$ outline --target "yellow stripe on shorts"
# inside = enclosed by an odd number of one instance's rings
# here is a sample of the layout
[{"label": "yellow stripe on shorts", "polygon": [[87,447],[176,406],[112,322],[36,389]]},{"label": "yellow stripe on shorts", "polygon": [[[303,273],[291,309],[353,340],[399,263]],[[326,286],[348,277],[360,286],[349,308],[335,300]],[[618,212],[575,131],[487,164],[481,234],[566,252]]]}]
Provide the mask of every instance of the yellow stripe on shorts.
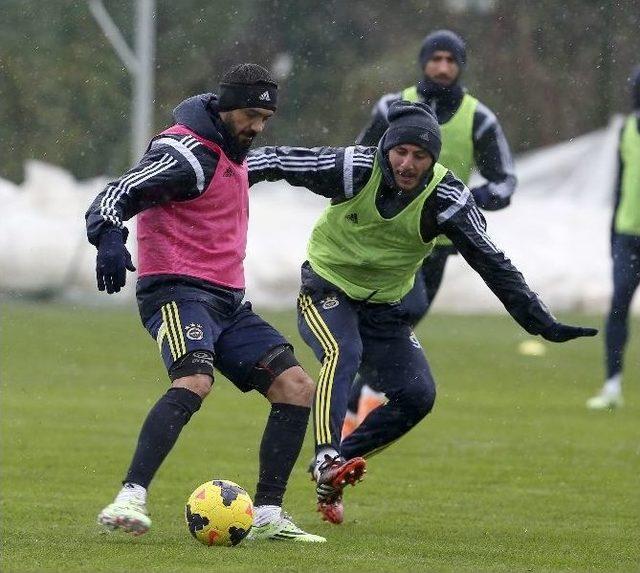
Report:
[{"label": "yellow stripe on shorts", "polygon": [[316,399],[314,409],[314,417],[316,432],[316,442],[321,444],[331,443],[330,420],[330,412],[331,392],[339,356],[339,347],[337,342],[326,324],[313,304],[311,297],[307,295],[300,295],[299,302],[302,314],[310,329],[319,341],[324,351],[324,358],[319,377],[318,385],[316,391]]},{"label": "yellow stripe on shorts", "polygon": [[169,304],[165,304],[167,305],[163,305],[161,309],[163,321],[161,328],[164,326],[171,354],[174,361],[178,359],[176,342],[174,339],[169,316],[168,311]]},{"label": "yellow stripe on shorts", "polygon": [[179,314],[178,307],[175,300],[166,304],[162,308],[162,312],[163,320],[167,330],[170,350],[174,361],[185,355],[187,351]]},{"label": "yellow stripe on shorts", "polygon": [[174,301],[170,303],[173,310],[173,314],[175,322],[175,326],[178,337],[178,347],[180,350],[180,356],[184,356],[187,352],[186,344],[184,336],[178,308],[177,303]]},{"label": "yellow stripe on shorts", "polygon": [[167,332],[166,323],[163,321],[159,329],[156,337],[156,341],[158,345],[160,352],[162,352],[162,345],[164,341],[164,340],[167,336]]}]

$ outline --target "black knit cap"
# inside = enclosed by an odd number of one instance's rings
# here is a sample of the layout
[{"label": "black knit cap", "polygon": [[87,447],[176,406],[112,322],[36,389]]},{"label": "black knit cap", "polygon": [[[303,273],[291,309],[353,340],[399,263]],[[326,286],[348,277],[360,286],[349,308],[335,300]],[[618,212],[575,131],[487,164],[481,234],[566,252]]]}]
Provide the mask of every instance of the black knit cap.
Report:
[{"label": "black knit cap", "polygon": [[419,54],[419,62],[422,70],[436,51],[447,51],[451,53],[459,67],[462,68],[466,65],[466,46],[464,41],[459,35],[449,30],[438,30],[431,33],[424,38]]},{"label": "black knit cap", "polygon": [[260,108],[275,111],[277,107],[278,86],[267,69],[258,64],[252,63],[241,63],[233,66],[224,72],[220,85],[218,106],[220,111],[228,111],[245,108]]},{"label": "black knit cap", "polygon": [[263,81],[249,84],[243,83],[221,83],[219,93],[219,111],[226,111],[245,108],[259,108],[271,110],[275,112],[277,108],[277,98],[278,86],[273,82]]},{"label": "black knit cap", "polygon": [[396,101],[389,108],[387,116],[389,126],[380,141],[380,150],[385,156],[391,148],[403,144],[415,144],[429,152],[433,158],[434,162],[438,160],[441,149],[441,139],[440,128],[435,115],[429,106],[421,102]]}]

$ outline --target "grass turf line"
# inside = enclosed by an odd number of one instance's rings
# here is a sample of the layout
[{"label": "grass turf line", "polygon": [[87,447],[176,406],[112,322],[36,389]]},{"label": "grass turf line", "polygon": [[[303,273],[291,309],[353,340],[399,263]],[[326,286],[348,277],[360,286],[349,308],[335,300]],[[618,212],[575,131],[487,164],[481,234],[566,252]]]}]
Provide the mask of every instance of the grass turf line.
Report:
[{"label": "grass turf line", "polygon": [[[141,327],[134,310],[79,309],[63,306],[5,304],[2,309],[1,402],[2,456],[1,571],[177,571],[330,571],[640,571],[639,413],[640,405],[640,322],[635,320],[627,358],[626,407],[616,413],[586,411],[584,401],[601,385],[603,337],[559,345],[545,344],[545,358],[518,355],[517,344],[528,337],[507,317],[431,316],[418,331],[439,386],[435,411],[399,443],[370,461],[368,479],[346,494],[346,523],[339,528],[321,522],[314,512],[314,495],[304,469],[311,452],[310,432],[290,483],[285,505],[299,525],[330,540],[322,547],[282,543],[243,544],[233,549],[200,547],[189,535],[182,516],[184,500],[200,482],[217,477],[234,480],[254,493],[259,442],[269,405],[258,395],[244,395],[220,377],[201,411],[191,421],[154,482],[149,497],[154,529],[142,538],[102,534],[94,523],[98,511],[113,498],[130,458],[143,417],[166,387],[166,377],[154,342]],[[297,334],[293,312],[264,315],[295,343],[298,356],[313,376],[319,367]],[[571,317],[579,322],[598,325],[600,319]]]}]

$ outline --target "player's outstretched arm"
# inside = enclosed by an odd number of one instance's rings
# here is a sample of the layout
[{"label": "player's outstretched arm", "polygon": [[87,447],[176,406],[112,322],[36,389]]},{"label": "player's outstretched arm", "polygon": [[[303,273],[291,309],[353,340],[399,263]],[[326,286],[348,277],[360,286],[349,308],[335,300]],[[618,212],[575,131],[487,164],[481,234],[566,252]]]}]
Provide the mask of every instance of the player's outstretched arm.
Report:
[{"label": "player's outstretched arm", "polygon": [[304,187],[319,195],[333,199],[348,199],[358,192],[362,186],[362,182],[368,180],[373,166],[376,148],[359,146],[341,147],[318,147],[312,148],[278,146],[258,148],[250,152],[247,159],[250,185],[262,181],[272,181],[285,180],[291,185]]},{"label": "player's outstretched arm", "polygon": [[294,186],[304,187],[320,195],[331,198],[341,191],[342,179],[339,166],[344,156],[344,148],[322,147],[309,148],[284,146],[270,146],[257,148],[249,152],[247,159],[250,185],[263,181],[275,181],[284,180]]},{"label": "player's outstretched arm", "polygon": [[558,322],[546,306],[529,287],[524,278],[502,251],[495,244],[486,232],[486,222],[467,188],[458,180],[447,179],[442,189],[438,188],[438,217],[439,229],[449,237],[471,267],[478,272],[488,286],[500,300],[511,315],[528,333],[540,335],[547,340],[554,342],[563,342],[585,336],[595,336],[598,331],[592,328],[570,326]]}]

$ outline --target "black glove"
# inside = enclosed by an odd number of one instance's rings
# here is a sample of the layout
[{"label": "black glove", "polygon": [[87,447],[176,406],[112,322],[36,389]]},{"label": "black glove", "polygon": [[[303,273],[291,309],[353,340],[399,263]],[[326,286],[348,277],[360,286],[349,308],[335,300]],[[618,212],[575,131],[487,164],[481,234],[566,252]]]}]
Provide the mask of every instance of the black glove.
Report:
[{"label": "black glove", "polygon": [[481,208],[488,211],[493,211],[502,209],[506,207],[510,204],[510,197],[503,198],[492,193],[489,188],[489,184],[485,184],[478,187],[471,189],[471,192],[477,205]]},{"label": "black glove", "polygon": [[132,272],[136,270],[132,262],[131,256],[124,243],[121,229],[111,228],[102,233],[100,237],[96,263],[97,286],[100,291],[106,290],[109,295],[118,292],[126,283],[126,269]]},{"label": "black glove", "polygon": [[561,324],[563,323],[555,322],[543,330],[539,334],[545,339],[552,342],[564,342],[581,337],[592,337],[598,334],[598,330],[593,328],[577,327]]}]

